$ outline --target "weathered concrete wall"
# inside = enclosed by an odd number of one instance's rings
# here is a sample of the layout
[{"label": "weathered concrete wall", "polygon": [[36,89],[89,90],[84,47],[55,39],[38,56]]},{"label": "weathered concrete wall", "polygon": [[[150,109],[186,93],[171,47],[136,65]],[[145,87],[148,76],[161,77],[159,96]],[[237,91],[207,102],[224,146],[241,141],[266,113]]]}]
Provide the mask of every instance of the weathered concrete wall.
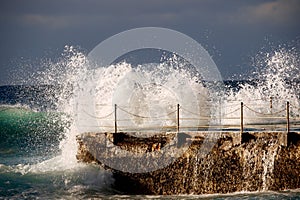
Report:
[{"label": "weathered concrete wall", "polygon": [[[282,133],[271,132],[253,133],[243,134],[242,138],[238,133],[222,133],[222,136],[218,139],[208,155],[200,156],[204,139],[207,133],[196,132],[188,134],[197,134],[190,137],[182,137],[188,141],[192,138],[192,142],[187,151],[177,159],[173,163],[162,169],[146,173],[127,173],[111,169],[114,174],[115,180],[115,187],[128,193],[137,194],[200,194],[225,193],[241,191],[280,190],[300,188],[300,135],[297,133],[291,133],[288,137],[288,146],[282,146]],[[144,140],[122,134],[116,135],[107,133],[105,134],[84,134],[78,137],[79,147],[77,158],[84,162],[95,162],[102,164],[97,158],[101,157],[100,161],[107,156],[111,156],[115,149],[115,145],[122,148],[136,153],[136,156],[148,151],[163,151],[164,145],[171,143],[175,133],[158,137],[156,136]],[[126,162],[135,162],[134,158],[128,158],[124,163],[120,162],[120,165],[126,165]],[[107,141],[112,141],[114,145],[109,146]],[[180,141],[173,145],[180,146]],[[160,149],[153,148],[160,144]]]}]

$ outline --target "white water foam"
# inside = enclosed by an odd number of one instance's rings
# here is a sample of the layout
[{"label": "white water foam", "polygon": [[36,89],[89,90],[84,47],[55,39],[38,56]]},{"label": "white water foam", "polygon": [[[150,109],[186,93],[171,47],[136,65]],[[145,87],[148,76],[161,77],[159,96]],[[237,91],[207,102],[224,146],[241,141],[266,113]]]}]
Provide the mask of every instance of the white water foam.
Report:
[{"label": "white water foam", "polygon": [[[211,113],[207,111],[208,103],[208,92],[198,79],[190,74],[188,70],[173,67],[172,63],[153,64],[135,67],[123,62],[90,72],[88,62],[84,54],[71,47],[66,47],[62,61],[58,63],[53,63],[48,71],[38,78],[43,83],[51,84],[54,82],[62,85],[62,91],[54,96],[58,99],[57,107],[59,112],[67,113],[62,120],[71,121],[70,127],[66,127],[65,138],[60,145],[61,155],[34,165],[19,167],[22,172],[42,173],[54,171],[77,170],[83,169],[87,166],[76,161],[77,148],[76,135],[84,132],[109,130],[113,130],[113,115],[109,115],[114,111],[113,105],[116,103],[135,115],[155,117],[161,114],[165,115],[175,110],[178,102],[187,110],[181,113],[181,118],[191,118],[196,117],[187,111],[208,116],[212,116],[220,113]],[[257,86],[246,84],[237,92],[230,90],[225,97],[222,110],[224,115],[234,118],[239,117],[239,111],[230,113],[240,107],[239,102],[242,101],[251,108],[255,102],[255,110],[262,113],[271,113],[268,102],[270,97],[274,98],[272,113],[284,108],[287,99],[293,106],[290,115],[299,116],[299,110],[293,108],[300,108],[299,97],[299,87],[291,86],[285,80],[292,77],[299,78],[299,61],[295,54],[281,50],[265,58],[257,77]],[[168,123],[149,121],[133,116],[129,118],[131,123],[121,122],[123,126],[133,126],[137,129],[152,125],[157,126],[174,126],[176,114],[172,114]],[[264,178],[271,169],[275,150],[272,155],[263,157],[268,161],[264,171]],[[207,121],[197,121],[183,122],[184,126],[191,126],[206,125]],[[239,119],[229,120],[222,122],[235,125],[240,123]],[[245,109],[245,115],[257,117],[258,115]],[[133,87],[141,80],[145,81],[144,87]],[[128,119],[128,114],[119,112],[119,118]],[[93,106],[88,105],[92,97],[95,101]],[[107,115],[108,121],[97,119]],[[125,96],[129,94],[123,91],[133,91],[129,96]],[[248,122],[254,123],[258,120],[252,119]],[[133,78],[139,81],[132,82]],[[266,118],[266,123],[270,120]],[[263,187],[267,189],[267,184]]]},{"label": "white water foam", "polygon": [[[300,90],[299,86],[300,76],[300,62],[298,53],[295,49],[289,50],[281,48],[271,53],[261,53],[255,62],[256,70],[253,74],[253,78],[256,84],[250,84],[248,83],[240,85],[241,89],[237,92],[230,90],[226,95],[223,109],[224,119],[223,124],[233,124],[238,125],[240,122],[240,102],[243,102],[247,107],[244,106],[244,116],[246,116],[244,123],[271,123],[269,122],[278,123],[284,123],[286,120],[286,102],[289,101],[290,105],[290,116],[299,118],[300,110]],[[230,118],[236,118],[237,119],[227,119]],[[276,118],[277,117],[283,117],[281,118]]]},{"label": "white water foam", "polygon": [[[66,46],[63,56],[60,62],[51,64],[51,67],[38,78],[36,82],[47,84],[58,83],[63,85],[62,89],[57,96],[58,101],[57,106],[59,111],[63,112],[68,114],[69,118],[64,120],[71,120],[72,124],[66,131],[66,138],[61,144],[62,155],[70,156],[76,154],[77,146],[75,138],[77,134],[90,131],[100,131],[107,128],[112,130],[113,124],[113,115],[109,116],[106,120],[98,120],[94,117],[108,116],[113,110],[113,104],[118,103],[130,112],[137,115],[155,117],[176,110],[176,104],[179,103],[185,108],[190,111],[208,116],[217,114],[205,111],[201,108],[209,106],[207,102],[208,98],[208,92],[199,81],[199,77],[192,76],[188,69],[183,68],[176,57],[167,63],[155,64],[149,64],[142,66],[134,67],[126,63],[121,63],[104,68],[99,67],[96,71],[89,71],[89,64],[85,55],[77,50],[73,47]],[[227,93],[223,107],[223,114],[230,117],[237,117],[241,113],[237,112],[227,115],[226,114],[239,107],[239,102],[242,101],[250,107],[256,104],[255,108],[258,112],[265,113],[270,113],[269,102],[269,98],[273,97],[272,113],[285,108],[285,103],[288,99],[295,108],[300,106],[297,88],[291,86],[286,82],[288,78],[295,80],[300,77],[299,68],[299,56],[293,51],[289,51],[284,49],[280,49],[271,54],[267,54],[258,59],[256,76],[257,82],[257,86],[246,84],[240,86],[242,87],[237,93],[230,89]],[[131,116],[130,125],[138,128],[149,125],[150,121]],[[239,120],[223,120],[223,123],[239,124]],[[188,126],[197,126],[198,121],[184,122]],[[183,118],[191,117],[191,113],[188,113],[183,110],[181,114]],[[245,115],[250,116],[258,116],[245,108]],[[123,118],[128,118],[128,114],[120,112],[118,117]],[[95,99],[93,107],[85,104],[91,102],[90,98]],[[75,155],[73,159],[65,159],[74,164],[76,160]],[[174,120],[168,120],[169,125],[176,125]],[[158,122],[154,123],[155,126],[165,125]],[[144,85],[138,85],[142,79]],[[90,117],[87,113],[96,114]],[[174,113],[172,119],[176,117]],[[296,115],[300,113],[292,113]]]},{"label": "white water foam", "polygon": [[[47,63],[52,66],[45,72],[41,73],[35,82],[42,84],[50,84],[57,83],[61,85],[60,93],[54,95],[57,100],[57,111],[67,114],[62,116],[62,120],[70,121],[71,125],[65,129],[65,139],[60,143],[61,155],[32,166],[29,171],[34,172],[56,171],[67,170],[81,167],[76,158],[77,148],[76,135],[86,132],[97,131],[109,131],[113,130],[113,116],[111,115],[104,120],[100,120],[101,116],[107,116],[114,110],[113,105],[117,104],[121,107],[136,116],[129,116],[124,112],[119,112],[120,125],[132,128],[141,129],[150,126],[158,127],[165,126],[176,126],[176,107],[179,102],[187,110],[207,115],[202,107],[208,106],[206,100],[208,91],[196,77],[192,76],[189,70],[183,68],[175,57],[165,63],[157,64],[147,64],[134,67],[126,63],[121,63],[109,66],[105,68],[100,67],[95,70],[89,70],[89,64],[84,54],[71,47],[66,47],[62,60],[58,63]],[[201,121],[196,120],[191,122],[180,122],[185,126],[196,126],[200,123],[207,124],[207,120]],[[143,120],[137,116],[145,116],[154,119],[164,116],[167,120]],[[189,116],[189,113],[182,112],[180,116],[185,117]],[[127,122],[123,119],[129,119]]]}]

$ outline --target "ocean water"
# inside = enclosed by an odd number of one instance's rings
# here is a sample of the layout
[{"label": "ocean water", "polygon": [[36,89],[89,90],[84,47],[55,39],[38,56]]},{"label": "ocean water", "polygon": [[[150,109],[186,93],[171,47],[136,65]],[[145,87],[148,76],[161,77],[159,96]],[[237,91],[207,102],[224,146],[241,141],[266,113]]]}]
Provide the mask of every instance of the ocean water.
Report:
[{"label": "ocean water", "polygon": [[[119,191],[114,188],[114,180],[111,173],[94,164],[78,163],[76,159],[77,146],[76,135],[83,132],[94,131],[113,130],[111,113],[116,102],[135,115],[150,116],[155,119],[160,115],[170,113],[176,108],[178,99],[174,98],[174,90],[185,90],[189,92],[188,98],[181,100],[180,104],[188,110],[205,115],[217,115],[215,109],[202,110],[203,107],[215,107],[209,103],[210,97],[204,83],[191,73],[180,59],[174,58],[165,63],[137,66],[133,66],[127,63],[121,63],[98,69],[92,73],[89,72],[86,56],[72,47],[67,47],[60,62],[48,63],[50,69],[39,73],[31,79],[31,86],[24,81],[24,85],[0,86],[0,199],[83,199],[87,198],[110,199],[300,199],[300,189],[278,192],[270,191],[244,192],[225,194],[195,195],[191,194],[169,196],[127,195],[125,191]],[[235,118],[240,114],[235,112],[241,101],[259,113],[277,113],[284,118],[284,113],[278,112],[285,107],[287,100],[291,105],[291,117],[296,120],[300,118],[299,55],[297,51],[283,48],[265,54],[258,59],[257,69],[254,73],[254,79],[249,81],[225,81],[223,87],[222,110],[224,119],[221,123],[235,125],[239,124],[239,120]],[[139,129],[153,125],[152,127],[173,126],[175,122],[172,113],[166,123],[161,121],[144,121],[134,117],[128,122],[120,122],[123,127],[134,127]],[[142,87],[134,88],[140,79],[136,79],[136,74],[142,74],[143,79],[149,80],[155,83]],[[247,123],[256,123],[255,118],[258,114],[245,109],[245,115],[252,116]],[[186,127],[204,125],[206,121],[182,122]],[[266,117],[258,120],[269,123],[270,119]],[[120,118],[129,118],[126,114],[120,112]],[[121,91],[135,91],[128,96]],[[189,117],[189,113],[182,113],[182,117]],[[94,100],[94,106],[90,106],[90,99]],[[127,81],[134,79],[136,84]],[[270,96],[273,101],[270,109]],[[195,102],[199,105],[193,110]]]}]

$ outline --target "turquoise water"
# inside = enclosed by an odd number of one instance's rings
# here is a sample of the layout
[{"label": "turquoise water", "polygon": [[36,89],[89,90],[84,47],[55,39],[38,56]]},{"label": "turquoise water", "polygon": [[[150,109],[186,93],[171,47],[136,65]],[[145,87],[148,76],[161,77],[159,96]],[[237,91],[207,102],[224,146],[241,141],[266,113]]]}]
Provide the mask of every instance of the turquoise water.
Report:
[{"label": "turquoise water", "polygon": [[22,107],[2,106],[0,109],[0,157],[2,164],[17,164],[25,162],[36,162],[38,157],[46,157],[59,151],[58,145],[64,136],[63,131],[68,125],[67,123],[60,121],[61,114],[57,113],[41,112],[35,112],[27,108]]}]

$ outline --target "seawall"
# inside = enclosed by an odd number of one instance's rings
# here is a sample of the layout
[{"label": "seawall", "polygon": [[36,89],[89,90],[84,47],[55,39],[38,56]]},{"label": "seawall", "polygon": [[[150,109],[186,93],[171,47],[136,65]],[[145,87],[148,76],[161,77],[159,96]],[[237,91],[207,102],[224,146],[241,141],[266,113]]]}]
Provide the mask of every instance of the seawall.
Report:
[{"label": "seawall", "polygon": [[[272,190],[276,191],[300,188],[300,133],[292,132],[288,134],[281,132],[250,132],[242,134],[238,132],[198,132],[172,133],[153,133],[151,137],[143,138],[136,137],[131,133],[87,133],[79,135],[77,138],[79,145],[77,157],[80,162],[95,162],[107,169],[112,171],[115,179],[115,188],[130,194],[199,194],[228,193],[242,191],[261,191]],[[153,171],[138,173],[134,173],[140,167],[147,167],[147,162],[152,162],[153,157],[157,158],[157,169]],[[171,163],[166,166],[161,168],[159,166],[160,163]],[[140,157],[147,155],[146,156],[142,163],[138,163]],[[112,163],[117,165],[113,166],[108,163],[113,158],[117,159]],[[120,153],[120,149],[132,153],[128,154]],[[178,149],[186,148],[186,151],[180,153]],[[135,163],[136,169],[132,169],[132,163]],[[208,144],[214,144],[210,147],[206,146]],[[148,154],[154,152],[157,154]]]}]

